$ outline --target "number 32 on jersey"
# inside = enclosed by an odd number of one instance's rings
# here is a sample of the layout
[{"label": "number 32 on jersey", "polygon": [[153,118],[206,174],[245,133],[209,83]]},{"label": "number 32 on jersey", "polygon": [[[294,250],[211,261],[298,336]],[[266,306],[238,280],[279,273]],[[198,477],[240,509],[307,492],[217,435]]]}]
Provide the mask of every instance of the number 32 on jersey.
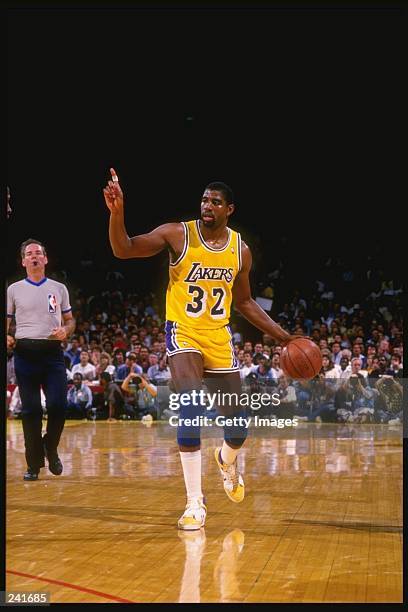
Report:
[{"label": "number 32 on jersey", "polygon": [[[192,295],[192,301],[186,304],[185,310],[188,316],[196,318],[201,316],[206,310],[208,297],[208,292],[198,285],[188,285],[188,293]],[[211,291],[211,297],[208,305],[210,307],[210,316],[214,319],[223,319],[226,315],[224,304],[226,293],[223,287],[213,287]]]}]

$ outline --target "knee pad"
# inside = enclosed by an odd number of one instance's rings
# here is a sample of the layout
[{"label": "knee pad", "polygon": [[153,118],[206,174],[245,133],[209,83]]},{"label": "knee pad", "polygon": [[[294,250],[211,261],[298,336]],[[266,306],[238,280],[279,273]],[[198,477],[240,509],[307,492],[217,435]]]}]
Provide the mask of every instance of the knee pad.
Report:
[{"label": "knee pad", "polygon": [[186,392],[180,395],[179,422],[177,428],[177,440],[179,445],[186,446],[196,446],[200,444],[201,428],[200,419],[204,414],[205,410],[205,406],[201,404],[198,397],[195,398],[190,395],[189,401],[181,401],[183,395],[190,394],[190,392]]},{"label": "knee pad", "polygon": [[239,447],[243,445],[248,435],[248,429],[244,421],[246,417],[246,410],[241,410],[241,411],[233,415],[234,421],[233,425],[224,425],[224,439],[226,443],[231,443],[235,447]]}]

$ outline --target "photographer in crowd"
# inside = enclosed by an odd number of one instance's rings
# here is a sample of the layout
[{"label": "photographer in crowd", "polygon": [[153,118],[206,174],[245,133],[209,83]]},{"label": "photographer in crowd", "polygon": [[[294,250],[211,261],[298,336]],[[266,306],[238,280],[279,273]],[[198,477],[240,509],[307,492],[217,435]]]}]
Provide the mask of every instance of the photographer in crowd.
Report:
[{"label": "photographer in crowd", "polygon": [[361,372],[353,372],[350,376],[342,385],[336,395],[336,403],[338,419],[341,422],[372,422],[374,413],[374,392],[369,386],[367,379]]},{"label": "photographer in crowd", "polygon": [[133,407],[134,417],[142,417],[150,414],[152,417],[157,419],[157,410],[156,406],[157,388],[156,386],[149,382],[148,377],[144,374],[140,374],[136,372],[130,372],[122,383],[122,391],[128,395],[127,399],[128,399],[127,407],[129,407],[129,403]]},{"label": "photographer in crowd", "polygon": [[377,392],[375,399],[374,406],[375,422],[382,423],[396,424],[402,422],[403,406],[403,392],[402,385],[391,375],[384,375],[375,382],[375,388]]},{"label": "photographer in crowd", "polygon": [[277,388],[273,390],[273,393],[278,393],[280,401],[279,410],[279,417],[284,418],[293,418],[296,412],[297,402],[296,392],[294,387],[290,383],[290,379],[286,376],[282,374],[278,380],[278,384]]},{"label": "photographer in crowd", "polygon": [[325,374],[321,371],[315,378],[309,381],[309,388],[311,393],[310,402],[310,412],[308,416],[308,421],[325,422],[333,422],[336,420],[335,401],[335,390],[332,386],[327,384],[325,378]]}]

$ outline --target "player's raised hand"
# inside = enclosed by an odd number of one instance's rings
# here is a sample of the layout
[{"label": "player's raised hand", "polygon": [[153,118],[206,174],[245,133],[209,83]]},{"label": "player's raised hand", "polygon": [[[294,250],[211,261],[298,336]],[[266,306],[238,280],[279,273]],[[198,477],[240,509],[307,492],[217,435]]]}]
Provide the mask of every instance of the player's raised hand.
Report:
[{"label": "player's raised hand", "polygon": [[112,168],[110,168],[111,178],[108,182],[107,186],[103,190],[105,201],[107,206],[112,214],[116,214],[123,211],[123,193],[119,184],[119,180],[115,170]]}]

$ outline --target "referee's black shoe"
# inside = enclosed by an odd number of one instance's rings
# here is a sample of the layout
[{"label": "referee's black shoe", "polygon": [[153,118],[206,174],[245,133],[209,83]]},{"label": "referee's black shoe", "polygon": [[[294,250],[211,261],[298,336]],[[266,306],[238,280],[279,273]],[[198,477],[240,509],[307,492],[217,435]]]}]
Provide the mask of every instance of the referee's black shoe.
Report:
[{"label": "referee's black shoe", "polygon": [[34,481],[38,480],[39,469],[38,471],[30,467],[28,467],[28,468],[24,475],[23,479],[26,481]]},{"label": "referee's black shoe", "polygon": [[57,453],[58,452],[49,453],[46,447],[45,439],[44,441],[44,454],[48,461],[48,466],[50,471],[55,475],[60,475],[63,471],[63,465]]}]

